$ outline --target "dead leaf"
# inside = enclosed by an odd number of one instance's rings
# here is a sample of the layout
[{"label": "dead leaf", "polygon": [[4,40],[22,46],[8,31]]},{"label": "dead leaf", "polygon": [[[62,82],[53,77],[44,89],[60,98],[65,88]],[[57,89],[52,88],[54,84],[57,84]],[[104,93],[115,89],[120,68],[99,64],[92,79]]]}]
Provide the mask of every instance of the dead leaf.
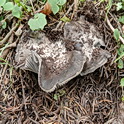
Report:
[{"label": "dead leaf", "polygon": [[46,15],[50,15],[52,13],[51,6],[47,1],[46,4],[44,6],[43,10],[39,11],[42,13]]},{"label": "dead leaf", "polygon": [[2,79],[4,80],[4,84],[7,85],[8,84],[10,80],[7,78]]}]

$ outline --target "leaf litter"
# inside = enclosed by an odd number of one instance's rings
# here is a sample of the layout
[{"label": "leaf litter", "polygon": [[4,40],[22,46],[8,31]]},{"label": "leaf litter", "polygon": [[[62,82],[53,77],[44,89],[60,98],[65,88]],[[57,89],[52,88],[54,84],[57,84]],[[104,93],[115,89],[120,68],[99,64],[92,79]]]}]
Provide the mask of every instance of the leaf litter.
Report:
[{"label": "leaf litter", "polygon": [[[39,87],[37,83],[37,75],[33,73],[26,71],[11,69],[9,67],[7,64],[3,65],[0,65],[0,123],[2,124],[7,123],[18,124],[22,123],[27,124],[74,124],[115,124],[113,123],[119,124],[123,124],[124,119],[123,118],[124,112],[123,110],[124,106],[121,102],[121,98],[122,92],[121,88],[119,84],[120,78],[123,73],[123,70],[119,71],[116,65],[112,59],[106,65],[98,69],[93,73],[83,77],[79,76],[72,80],[67,84],[61,87],[52,93],[46,93],[42,91]],[[76,20],[82,14],[86,20],[97,25],[99,27],[99,31],[104,34],[104,37],[107,48],[111,53],[113,58],[115,58],[117,54],[116,47],[116,43],[113,34],[107,24],[104,20],[106,14],[104,10],[106,4],[101,4],[100,6],[96,6],[91,2],[87,2],[80,6],[74,19]],[[52,20],[49,20],[49,26],[45,30],[48,36],[53,39],[56,38],[56,33],[51,35],[51,29],[56,28],[58,21],[56,22],[57,17],[53,15]],[[13,48],[7,55],[6,60],[13,64],[13,60],[15,52]],[[10,31],[8,30],[2,30],[1,35],[3,38]],[[67,16],[71,18],[72,11],[71,10]],[[113,25],[116,25],[113,20]],[[72,2],[68,3],[72,5]],[[11,76],[10,74],[11,70],[12,72]]]}]

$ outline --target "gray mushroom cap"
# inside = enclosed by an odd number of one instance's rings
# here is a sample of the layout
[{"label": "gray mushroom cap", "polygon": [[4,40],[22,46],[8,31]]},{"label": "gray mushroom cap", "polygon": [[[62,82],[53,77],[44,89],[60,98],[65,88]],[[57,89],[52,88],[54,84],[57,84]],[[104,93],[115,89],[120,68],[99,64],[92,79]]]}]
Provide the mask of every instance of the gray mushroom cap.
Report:
[{"label": "gray mushroom cap", "polygon": [[[66,23],[64,27],[64,38],[62,37],[61,36],[59,40],[53,42],[53,41],[49,40],[45,33],[41,32],[34,32],[28,31],[24,32],[17,46],[15,60],[16,64],[15,67],[19,67],[20,69],[27,70],[34,72],[38,74],[38,83],[42,90],[47,91],[45,92],[50,92],[54,91],[57,86],[60,86],[66,83],[75,77],[80,74],[83,76],[94,71],[101,66],[105,64],[110,56],[110,55],[108,51],[102,49],[101,46],[105,46],[103,39],[103,38],[97,29],[94,25],[86,21],[82,20],[79,21],[74,21]],[[69,50],[68,48],[69,45]]]},{"label": "gray mushroom cap", "polygon": [[99,32],[97,28],[97,27],[94,26],[94,24],[92,24],[82,19],[78,20],[80,21],[74,21],[70,23],[66,23],[64,27],[64,37],[65,39],[69,39],[76,42],[75,47],[77,50],[81,49],[84,53],[87,59],[83,69],[81,73],[79,74],[82,76],[86,75],[93,72],[100,67],[106,63],[111,56],[109,52],[107,50],[101,49],[106,46],[105,45],[102,35]]},{"label": "gray mushroom cap", "polygon": [[48,72],[49,73],[47,69],[48,68],[44,68],[46,67],[41,65],[42,66],[39,71],[39,75],[38,73],[39,76],[38,81],[41,88],[43,90],[47,92],[51,92],[55,90],[56,86],[60,86],[66,83],[75,77],[80,74],[84,66],[85,61],[86,63],[86,58],[81,52],[77,51],[73,51],[73,53],[71,61],[68,67],[59,74],[58,75],[54,75],[52,78],[52,76],[48,76]]},{"label": "gray mushroom cap", "polygon": [[[65,45],[66,45],[64,40],[60,40],[55,42],[51,42],[45,35],[42,31],[42,33],[36,33],[35,31],[35,35],[30,33],[28,36],[26,32],[25,32],[22,37],[17,47],[16,51],[15,60],[16,64],[15,67],[25,70],[28,70],[34,72],[38,74],[38,82],[41,89],[47,92],[51,92],[55,90],[56,87],[62,85],[66,83],[73,78],[80,74],[86,61],[86,57],[85,57],[83,52],[74,50],[73,51],[69,51],[67,50]],[[28,37],[25,42],[26,35]]]}]

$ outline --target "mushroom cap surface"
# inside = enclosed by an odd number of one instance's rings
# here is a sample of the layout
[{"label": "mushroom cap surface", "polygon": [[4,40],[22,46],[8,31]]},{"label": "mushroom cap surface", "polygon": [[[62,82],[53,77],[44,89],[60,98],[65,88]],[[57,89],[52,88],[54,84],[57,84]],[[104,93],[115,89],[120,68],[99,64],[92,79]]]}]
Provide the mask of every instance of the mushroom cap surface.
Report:
[{"label": "mushroom cap surface", "polygon": [[38,83],[42,90],[47,91],[45,92],[50,92],[54,91],[56,87],[60,86],[66,83],[75,77],[80,74],[83,76],[94,71],[101,66],[105,64],[110,56],[109,52],[106,52],[108,51],[102,49],[101,46],[105,46],[102,36],[94,25],[86,21],[82,20],[78,21],[74,21],[66,23],[64,27],[64,36],[61,36],[57,41],[53,41],[46,36],[45,33],[38,31],[40,32],[25,31],[22,36],[17,46],[15,60],[16,64],[15,66],[21,68],[19,69],[28,70],[34,72],[38,74]]}]

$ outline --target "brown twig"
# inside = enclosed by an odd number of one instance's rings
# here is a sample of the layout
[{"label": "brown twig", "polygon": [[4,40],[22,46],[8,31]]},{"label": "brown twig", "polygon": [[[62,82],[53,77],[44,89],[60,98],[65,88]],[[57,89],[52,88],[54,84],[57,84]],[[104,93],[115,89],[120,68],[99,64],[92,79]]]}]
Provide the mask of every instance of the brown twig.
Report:
[{"label": "brown twig", "polygon": [[35,8],[34,8],[32,0],[30,0],[30,3],[32,7],[34,14],[35,12]]},{"label": "brown twig", "polygon": [[[6,64],[3,69],[2,76],[3,80],[4,79],[6,72],[8,65],[9,64]],[[11,57],[12,53],[12,51],[10,54]]]},{"label": "brown twig", "polygon": [[[5,48],[5,49],[0,57],[4,59],[5,59],[9,52],[11,48],[17,47],[16,46],[17,43],[19,39],[18,37],[17,40],[13,43],[12,43]],[[11,39],[10,37],[9,42],[12,42],[13,40],[13,36],[11,36]]]},{"label": "brown twig", "polygon": [[5,37],[0,43],[0,47],[7,42],[8,39],[16,28],[20,25],[16,24]]},{"label": "brown twig", "polygon": [[73,18],[78,8],[78,3],[79,1],[78,0],[74,0],[74,7],[73,12],[71,18],[72,19]]},{"label": "brown twig", "polygon": [[[109,25],[110,29],[114,32],[115,29],[114,28],[111,24],[107,16],[106,18],[107,24]],[[124,39],[120,36],[119,38],[124,45]]]}]

